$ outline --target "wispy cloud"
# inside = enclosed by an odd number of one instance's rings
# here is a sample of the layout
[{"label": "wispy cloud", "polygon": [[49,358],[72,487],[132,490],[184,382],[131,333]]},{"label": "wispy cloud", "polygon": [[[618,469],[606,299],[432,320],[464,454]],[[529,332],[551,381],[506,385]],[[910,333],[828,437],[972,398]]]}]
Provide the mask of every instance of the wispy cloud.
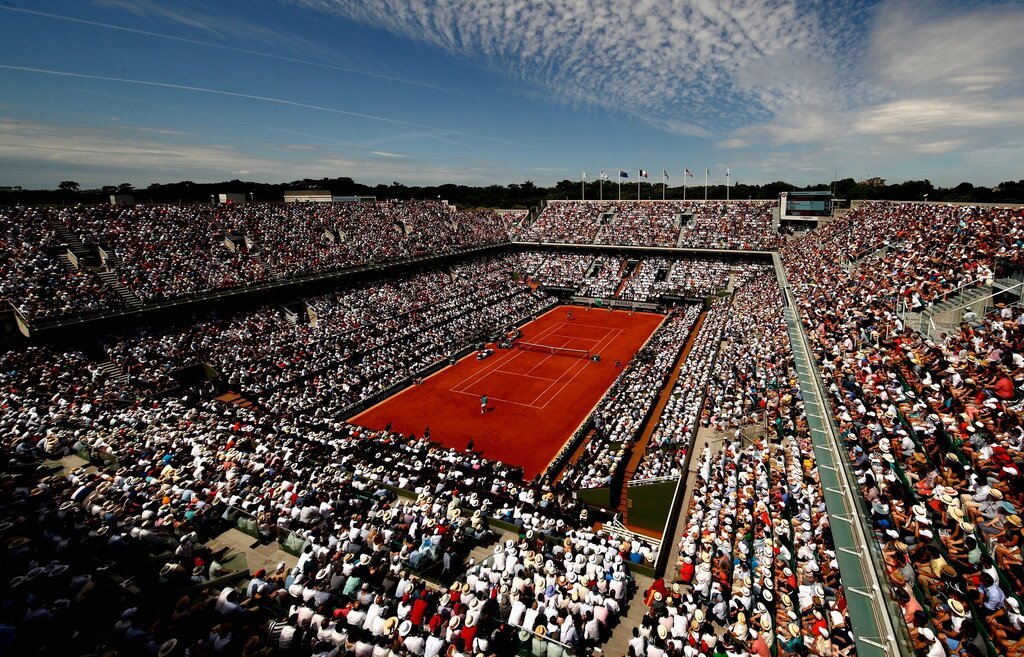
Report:
[{"label": "wispy cloud", "polygon": [[794,154],[810,158],[810,167],[825,168],[842,165],[884,166],[891,158],[926,157],[996,144],[1024,122],[1024,6],[1017,2],[933,0],[676,0],[586,0],[510,3],[505,0],[478,0],[469,6],[462,0],[375,0],[287,0],[294,4],[334,14],[435,47],[528,84],[531,95],[543,89],[551,100],[600,107],[628,114],[668,134],[708,139],[729,153],[773,151],[790,163]]},{"label": "wispy cloud", "polygon": [[635,115],[667,132],[687,136],[708,136],[711,131],[741,125],[760,115],[764,108],[746,101],[762,93],[739,76],[744,67],[779,57],[781,53],[814,53],[824,37],[816,14],[806,14],[798,0],[692,0],[688,2],[587,0],[557,3],[544,2],[510,3],[505,0],[480,0],[469,5],[460,0],[380,0],[370,3],[353,0],[291,0],[297,4],[346,17],[478,61],[495,70],[539,85],[566,102],[601,106]]}]

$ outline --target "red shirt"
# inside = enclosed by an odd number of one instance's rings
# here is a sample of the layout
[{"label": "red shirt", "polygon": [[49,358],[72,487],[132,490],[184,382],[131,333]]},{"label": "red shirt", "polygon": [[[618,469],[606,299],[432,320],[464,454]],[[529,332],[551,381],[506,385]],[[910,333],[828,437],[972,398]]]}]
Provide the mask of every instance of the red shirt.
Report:
[{"label": "red shirt", "polygon": [[1006,400],[1013,399],[1015,394],[1014,385],[1011,379],[1003,374],[995,383],[993,387],[996,395],[1002,399]]}]

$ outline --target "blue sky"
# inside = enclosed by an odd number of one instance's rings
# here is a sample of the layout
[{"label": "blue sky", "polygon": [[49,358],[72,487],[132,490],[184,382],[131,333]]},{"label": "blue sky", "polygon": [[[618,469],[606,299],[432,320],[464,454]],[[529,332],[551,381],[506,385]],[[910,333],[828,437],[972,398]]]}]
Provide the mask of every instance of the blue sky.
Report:
[{"label": "blue sky", "polygon": [[729,166],[734,181],[758,183],[781,179],[799,184],[878,175],[893,181],[927,178],[944,186],[967,180],[984,186],[1024,177],[1024,8],[1022,2],[795,0],[546,0],[261,0],[209,2],[148,0],[53,0],[0,3],[0,184],[40,188],[69,178],[86,185],[241,179],[275,182],[307,177],[348,176],[363,182],[506,184],[529,179],[543,185],[589,172],[647,169],[657,181],[663,168],[677,185],[686,166],[700,178],[705,166],[719,182]]}]

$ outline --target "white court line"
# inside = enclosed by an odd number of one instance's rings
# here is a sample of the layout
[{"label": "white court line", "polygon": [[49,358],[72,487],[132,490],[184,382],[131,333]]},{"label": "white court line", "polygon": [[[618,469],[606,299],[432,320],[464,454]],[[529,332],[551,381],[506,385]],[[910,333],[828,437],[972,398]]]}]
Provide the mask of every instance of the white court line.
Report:
[{"label": "white court line", "polygon": [[[538,409],[542,407],[535,406],[531,404],[525,404],[523,403],[499,398],[488,395],[489,400],[502,402],[516,405]],[[474,393],[456,390],[450,390],[450,392],[454,392],[458,394],[462,394],[476,397],[478,396]]]},{"label": "white court line", "polygon": [[[487,371],[485,376],[469,385],[478,385],[485,380],[489,376],[495,372],[500,372],[515,376],[538,379],[550,382],[545,391],[549,389],[571,371],[578,364],[574,362],[570,364],[557,378],[552,379],[528,374],[555,355],[553,354],[547,356],[533,367],[525,373],[509,372],[494,368]],[[493,399],[496,401],[501,401],[527,407],[539,409],[543,408],[547,405],[542,406],[538,406],[534,403],[542,396],[544,391],[528,404],[489,396],[489,399]],[[464,390],[455,390],[453,387],[452,392],[476,396],[476,393],[471,393]],[[545,339],[552,336],[549,334],[545,334]],[[570,339],[575,339],[572,337],[566,336]],[[565,321],[560,324],[564,325]],[[613,329],[621,331],[620,329]]]},{"label": "white court line", "polygon": [[[578,371],[549,399],[539,408],[544,408],[572,381],[577,377],[579,373],[585,370],[593,361],[588,359],[582,368]],[[532,403],[536,402],[552,387],[558,382],[556,380],[537,396]],[[568,374],[575,365],[575,363],[563,373],[559,378],[559,379],[566,374]],[[615,337],[617,338],[624,331],[621,329],[613,329],[619,333]],[[616,339],[611,336],[606,336],[605,340],[611,338],[609,345]],[[598,345],[595,345],[595,350],[600,346],[599,342]]]},{"label": "white court line", "polygon": [[[515,359],[522,355],[524,351],[516,349],[508,352],[494,362],[491,367],[485,367],[478,371],[471,374],[448,390],[461,393],[463,391],[456,388],[469,387],[463,385],[472,380],[479,377],[479,380],[483,380],[490,372]],[[535,337],[547,337],[547,335],[557,329],[560,325],[556,324],[539,334]]]},{"label": "white court line", "polygon": [[[551,396],[540,408],[544,408],[552,401],[583,371],[593,362],[588,360],[586,364],[568,380],[553,394]],[[624,331],[621,329],[615,329],[620,334],[611,339],[606,346],[610,346],[614,340]],[[597,348],[595,345],[595,351]],[[534,402],[537,401],[535,398]]]},{"label": "white court line", "polygon": [[559,379],[553,379],[515,372],[505,371],[507,370],[496,369],[498,370],[493,370],[488,374],[499,373],[504,373],[509,375],[518,376],[542,380],[547,381],[556,381]]},{"label": "white court line", "polygon": [[[606,329],[607,333],[604,338],[599,339],[585,338],[569,335],[570,336],[552,333],[548,334],[545,338],[558,337],[566,338],[569,342],[559,345],[550,345],[559,348],[567,348],[567,345],[573,340],[583,340],[597,343],[592,348],[596,348],[600,341],[606,339],[614,329]],[[543,364],[555,354],[553,353],[546,358],[538,363],[525,373],[528,375]],[[553,381],[556,381],[566,374],[576,365],[572,364]],[[561,323],[561,327],[571,327],[567,320]]]},{"label": "white court line", "polygon": [[[556,354],[552,353],[536,364],[524,374],[528,376],[529,374],[555,355]],[[566,344],[561,345],[550,345],[554,347],[561,348],[566,347]],[[552,337],[552,334],[548,334],[550,335],[545,336],[545,339]],[[558,376],[560,377],[563,376],[565,372],[564,372]],[[569,370],[567,368],[566,372]]]},{"label": "white court line", "polygon": [[571,322],[563,322],[564,324],[572,326],[573,325],[602,329],[608,331],[613,331],[617,330],[619,331],[623,330],[611,327],[597,325],[581,324],[573,321]]},{"label": "white court line", "polygon": [[581,340],[593,342],[599,342],[607,338],[607,335],[600,338],[588,338],[576,336],[570,336],[558,334],[550,334],[545,337],[561,337],[573,339],[577,340]]}]

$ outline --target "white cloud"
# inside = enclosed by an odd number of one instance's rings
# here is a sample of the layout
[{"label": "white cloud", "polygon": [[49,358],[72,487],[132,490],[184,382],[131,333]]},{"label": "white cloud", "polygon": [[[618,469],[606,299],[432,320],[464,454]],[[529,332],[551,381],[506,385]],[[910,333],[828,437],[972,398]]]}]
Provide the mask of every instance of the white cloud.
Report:
[{"label": "white cloud", "polygon": [[673,135],[704,137],[728,127],[742,126],[754,118],[764,118],[788,87],[779,73],[770,88],[763,83],[767,75],[746,76],[744,70],[775,71],[795,58],[814,65],[814,77],[823,79],[830,69],[819,54],[825,47],[817,15],[806,11],[804,0],[696,0],[667,2],[663,0],[601,1],[597,0],[510,2],[503,0],[439,0],[430,3],[419,0],[291,0],[297,4],[340,15],[453,53],[546,89],[551,97],[565,102],[599,106],[631,114]]},{"label": "white cloud", "polygon": [[896,134],[930,132],[939,132],[950,129],[971,129],[980,130],[1024,124],[1024,98],[1001,101],[947,98],[919,98],[899,100],[862,111],[854,126],[858,132],[865,134]]}]

